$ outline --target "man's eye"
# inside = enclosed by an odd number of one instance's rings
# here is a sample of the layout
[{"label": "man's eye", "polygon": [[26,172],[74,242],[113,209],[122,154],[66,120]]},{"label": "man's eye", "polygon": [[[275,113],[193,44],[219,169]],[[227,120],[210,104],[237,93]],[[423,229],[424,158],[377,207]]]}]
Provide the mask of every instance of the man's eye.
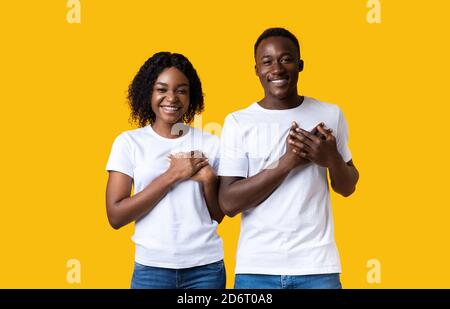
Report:
[{"label": "man's eye", "polygon": [[263,65],[269,65],[272,63],[269,61],[263,61]]},{"label": "man's eye", "polygon": [[286,63],[290,63],[292,61],[291,58],[283,58],[281,61],[281,62]]}]

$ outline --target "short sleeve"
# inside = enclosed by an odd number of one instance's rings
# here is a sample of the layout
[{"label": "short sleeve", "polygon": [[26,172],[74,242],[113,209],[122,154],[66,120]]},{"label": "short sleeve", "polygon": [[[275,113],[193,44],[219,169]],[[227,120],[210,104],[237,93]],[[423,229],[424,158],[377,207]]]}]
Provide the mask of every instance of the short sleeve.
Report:
[{"label": "short sleeve", "polygon": [[243,140],[242,135],[239,129],[239,126],[232,114],[226,117],[223,129],[222,128],[220,151],[220,160],[218,174],[219,176],[248,177],[248,159]]},{"label": "short sleeve", "polygon": [[106,171],[117,171],[125,174],[133,178],[134,173],[133,172],[134,168],[134,164],[132,162],[132,151],[130,142],[127,138],[126,134],[123,133],[117,137],[113,143],[109,158],[106,167]]},{"label": "short sleeve", "polygon": [[337,128],[336,140],[338,152],[339,152],[345,162],[349,162],[352,158],[352,156],[350,150],[348,146],[348,127],[347,122],[343,113],[339,108],[339,114]]},{"label": "short sleeve", "polygon": [[219,168],[220,158],[220,139],[216,136],[212,135],[209,139],[209,143],[211,143],[210,150],[208,154],[208,158],[211,165],[215,172],[217,173]]}]

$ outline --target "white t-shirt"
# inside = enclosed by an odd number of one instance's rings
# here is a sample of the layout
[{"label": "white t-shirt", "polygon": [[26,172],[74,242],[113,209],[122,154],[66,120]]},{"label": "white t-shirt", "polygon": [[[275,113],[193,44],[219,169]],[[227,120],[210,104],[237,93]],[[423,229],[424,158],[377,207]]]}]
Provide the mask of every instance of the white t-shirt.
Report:
[{"label": "white t-shirt", "polygon": [[[132,238],[136,245],[135,261],[141,264],[149,266],[180,269],[209,264],[223,259],[223,248],[222,241],[216,231],[218,223],[211,219],[204,196],[201,184],[189,179],[175,185],[158,203],[147,215],[135,223],[135,232]],[[125,132],[119,135],[114,142],[107,165],[105,170],[121,172],[133,178],[135,194],[140,192],[157,177],[164,173],[169,167],[167,156],[171,153],[199,150],[204,152],[209,159],[210,165],[217,171],[219,160],[219,154],[220,142],[218,137],[191,127],[184,136],[174,139],[165,138],[159,135],[149,126]]]},{"label": "white t-shirt", "polygon": [[[235,273],[283,275],[296,275],[340,273],[341,269],[338,250],[335,243],[333,222],[327,176],[327,169],[311,163],[292,170],[278,188],[261,204],[242,213],[241,226]],[[255,103],[245,109],[229,114],[226,118],[222,133],[221,158],[218,175],[226,176],[252,177],[275,162],[285,153],[287,136],[293,120],[297,122],[301,128],[310,131],[320,122],[324,122],[327,127],[332,129],[337,141],[337,147],[345,162],[351,161],[351,154],[347,145],[348,135],[347,122],[338,106],[321,102],[305,96],[304,102],[298,107],[285,110],[272,110],[266,109]]]}]

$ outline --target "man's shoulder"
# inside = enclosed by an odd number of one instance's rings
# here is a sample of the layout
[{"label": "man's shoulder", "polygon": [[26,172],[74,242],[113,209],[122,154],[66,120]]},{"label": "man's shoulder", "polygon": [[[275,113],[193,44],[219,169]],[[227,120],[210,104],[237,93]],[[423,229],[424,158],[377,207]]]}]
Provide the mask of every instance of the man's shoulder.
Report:
[{"label": "man's shoulder", "polygon": [[231,121],[238,122],[244,118],[250,117],[254,116],[257,111],[258,111],[256,102],[253,102],[248,106],[230,113],[225,117],[225,121]]},{"label": "man's shoulder", "polygon": [[315,109],[323,111],[329,111],[335,113],[333,112],[339,111],[339,106],[336,104],[319,100],[315,98],[311,97],[305,97],[305,104],[306,102],[308,108]]}]

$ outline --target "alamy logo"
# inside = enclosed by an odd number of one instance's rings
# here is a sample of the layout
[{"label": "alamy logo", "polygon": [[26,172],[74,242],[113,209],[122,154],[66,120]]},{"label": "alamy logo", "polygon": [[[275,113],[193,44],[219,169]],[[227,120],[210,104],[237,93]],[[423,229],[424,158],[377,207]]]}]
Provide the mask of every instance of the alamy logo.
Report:
[{"label": "alamy logo", "polygon": [[66,281],[70,284],[81,283],[81,264],[79,260],[77,259],[69,259],[66,264],[66,266],[68,269],[66,276]]},{"label": "alamy logo", "polygon": [[366,277],[368,283],[371,284],[377,284],[381,283],[381,264],[379,260],[377,259],[371,259],[367,261],[366,266],[369,270]]},{"label": "alamy logo", "polygon": [[366,18],[368,23],[371,24],[377,24],[381,23],[381,4],[379,0],[368,0],[366,7],[370,9],[367,13]]},{"label": "alamy logo", "polygon": [[68,0],[66,6],[69,9],[67,13],[66,18],[67,22],[71,24],[77,24],[81,23],[81,5],[79,0]]}]

